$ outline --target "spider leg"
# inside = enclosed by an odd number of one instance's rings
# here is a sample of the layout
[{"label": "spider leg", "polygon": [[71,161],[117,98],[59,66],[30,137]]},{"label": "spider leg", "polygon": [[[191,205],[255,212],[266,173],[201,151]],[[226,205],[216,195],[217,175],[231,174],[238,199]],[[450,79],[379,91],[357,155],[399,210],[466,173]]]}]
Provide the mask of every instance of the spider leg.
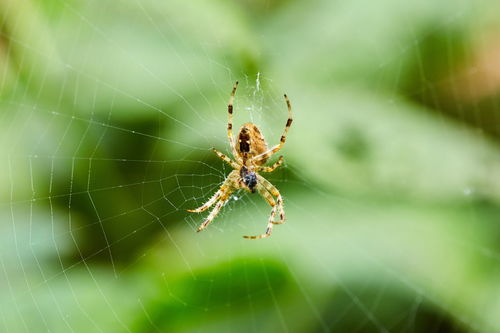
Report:
[{"label": "spider leg", "polygon": [[235,93],[238,85],[238,81],[237,80],[233,86],[228,105],[228,127],[227,125],[228,133],[228,139],[231,147],[232,153],[235,159],[238,159],[238,155],[236,149],[233,135],[232,131],[233,123],[233,105]]},{"label": "spider leg", "polygon": [[283,199],[280,193],[275,186],[266,179],[263,177],[259,175],[258,178],[258,183],[259,183],[276,198],[277,207],[279,210],[279,214],[280,220],[278,221],[273,221],[274,224],[282,224],[286,221],[285,216],[283,204]]},{"label": "spider leg", "polygon": [[199,207],[195,209],[189,209],[186,211],[191,212],[199,213],[204,211],[211,207],[219,198],[222,195],[223,191],[222,186],[206,203]]},{"label": "spider leg", "polygon": [[268,191],[262,184],[258,183],[257,185],[257,189],[258,191],[264,198],[269,204],[272,208],[271,214],[269,218],[266,230],[267,231],[263,234],[255,236],[243,236],[243,238],[250,239],[257,239],[266,238],[270,236],[272,232],[273,227],[274,223],[275,225],[274,218],[276,214],[277,207],[276,202],[272,196]]},{"label": "spider leg", "polygon": [[212,150],[217,156],[230,165],[235,169],[238,169],[239,167],[239,165],[235,162],[230,159],[230,158],[214,148],[212,148]]},{"label": "spider leg", "polygon": [[206,228],[213,220],[227,201],[229,200],[229,196],[231,192],[229,192],[224,195],[217,203],[214,208],[210,213],[209,215],[199,227],[198,226],[197,232],[199,232]]},{"label": "spider leg", "polygon": [[228,176],[217,192],[204,204],[201,206],[195,209],[189,210],[189,209],[186,211],[191,212],[195,212],[197,213],[202,212],[206,210],[211,207],[214,203],[222,197],[223,197],[231,193],[232,191],[231,189],[234,183],[235,179],[238,175],[238,172],[233,170]]},{"label": "spider leg", "polygon": [[206,210],[210,207],[216,202],[216,205],[205,220],[200,226],[197,230],[199,232],[205,228],[211,223],[225,203],[228,201],[230,196],[237,187],[237,181],[239,174],[237,170],[233,170],[228,176],[217,192],[202,206],[196,209],[187,211],[192,212],[202,212]]},{"label": "spider leg", "polygon": [[280,156],[278,160],[272,166],[268,167],[259,167],[258,171],[269,173],[274,171],[275,169],[283,164],[283,156]]},{"label": "spider leg", "polygon": [[288,118],[285,127],[284,131],[280,139],[280,143],[276,145],[270,149],[254,157],[253,156],[253,160],[257,161],[269,158],[272,155],[281,149],[285,142],[288,131],[293,121],[291,104],[286,94],[284,96],[287,105],[288,111]]}]

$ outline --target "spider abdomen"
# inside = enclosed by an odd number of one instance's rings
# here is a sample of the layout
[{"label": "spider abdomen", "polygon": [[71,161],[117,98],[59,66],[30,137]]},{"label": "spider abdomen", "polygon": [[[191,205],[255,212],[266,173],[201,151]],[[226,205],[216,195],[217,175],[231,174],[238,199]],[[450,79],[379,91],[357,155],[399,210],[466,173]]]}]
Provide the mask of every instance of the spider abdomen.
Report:
[{"label": "spider abdomen", "polygon": [[[252,123],[244,123],[240,129],[238,135],[238,142],[236,145],[236,149],[238,153],[242,159],[246,160],[263,153],[267,151],[267,145],[265,140],[262,134],[256,125]],[[263,159],[258,162],[258,165],[264,164],[268,159]]]}]

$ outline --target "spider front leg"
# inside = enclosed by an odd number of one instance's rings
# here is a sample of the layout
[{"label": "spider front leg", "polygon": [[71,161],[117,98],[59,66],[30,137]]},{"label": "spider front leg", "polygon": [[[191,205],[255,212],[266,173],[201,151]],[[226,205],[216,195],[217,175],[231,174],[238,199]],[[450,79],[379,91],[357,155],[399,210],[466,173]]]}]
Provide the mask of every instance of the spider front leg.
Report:
[{"label": "spider front leg", "polygon": [[262,184],[258,183],[256,187],[259,194],[264,197],[264,198],[269,204],[272,208],[271,214],[269,218],[266,230],[267,231],[263,234],[255,236],[243,236],[243,238],[248,239],[257,239],[266,238],[270,236],[272,232],[273,227],[274,223],[275,225],[274,218],[276,214],[277,207],[276,202],[269,192],[266,189]]},{"label": "spider front leg", "polygon": [[211,223],[218,213],[223,206],[228,200],[235,188],[235,181],[239,175],[237,170],[233,170],[228,176],[220,188],[205,204],[198,208],[193,210],[187,210],[190,212],[202,212],[206,210],[210,207],[215,203],[216,203],[214,208],[209,215],[197,230],[199,232],[205,228]]},{"label": "spider front leg", "polygon": [[273,221],[273,224],[283,224],[285,221],[285,214],[283,204],[283,200],[281,195],[277,188],[265,178],[259,175],[258,178],[258,183],[262,184],[263,187],[276,198],[277,206],[279,210],[279,214],[280,220],[278,221]]},{"label": "spider front leg", "polygon": [[220,188],[206,203],[199,207],[195,209],[187,209],[188,212],[199,213],[204,211],[211,207],[218,199],[221,195],[223,192],[222,188]]},{"label": "spider front leg", "polygon": [[209,215],[202,224],[198,227],[197,232],[199,232],[206,228],[213,220],[227,201],[228,201],[229,197],[229,195],[226,196],[228,197],[221,198],[217,203],[214,208],[210,213]]}]

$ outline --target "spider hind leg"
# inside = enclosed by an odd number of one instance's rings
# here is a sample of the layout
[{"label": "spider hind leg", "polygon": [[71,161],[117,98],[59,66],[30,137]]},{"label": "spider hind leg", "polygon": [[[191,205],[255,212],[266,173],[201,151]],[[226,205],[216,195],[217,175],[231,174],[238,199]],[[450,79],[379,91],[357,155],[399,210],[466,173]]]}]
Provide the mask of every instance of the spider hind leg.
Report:
[{"label": "spider hind leg", "polygon": [[268,150],[252,158],[256,161],[259,161],[266,160],[281,149],[285,143],[287,135],[293,121],[292,111],[292,107],[287,95],[285,94],[284,96],[288,111],[288,118],[282,135],[280,139],[280,143],[276,145]]}]

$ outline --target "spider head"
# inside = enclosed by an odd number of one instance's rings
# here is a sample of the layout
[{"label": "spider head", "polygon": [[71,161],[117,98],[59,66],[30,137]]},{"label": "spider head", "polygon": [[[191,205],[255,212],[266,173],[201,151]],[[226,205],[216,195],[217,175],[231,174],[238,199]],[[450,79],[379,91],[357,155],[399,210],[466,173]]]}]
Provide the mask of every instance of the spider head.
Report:
[{"label": "spider head", "polygon": [[243,166],[240,172],[240,175],[244,183],[252,193],[255,193],[255,187],[257,184],[257,176],[255,172],[249,171],[247,167]]}]

